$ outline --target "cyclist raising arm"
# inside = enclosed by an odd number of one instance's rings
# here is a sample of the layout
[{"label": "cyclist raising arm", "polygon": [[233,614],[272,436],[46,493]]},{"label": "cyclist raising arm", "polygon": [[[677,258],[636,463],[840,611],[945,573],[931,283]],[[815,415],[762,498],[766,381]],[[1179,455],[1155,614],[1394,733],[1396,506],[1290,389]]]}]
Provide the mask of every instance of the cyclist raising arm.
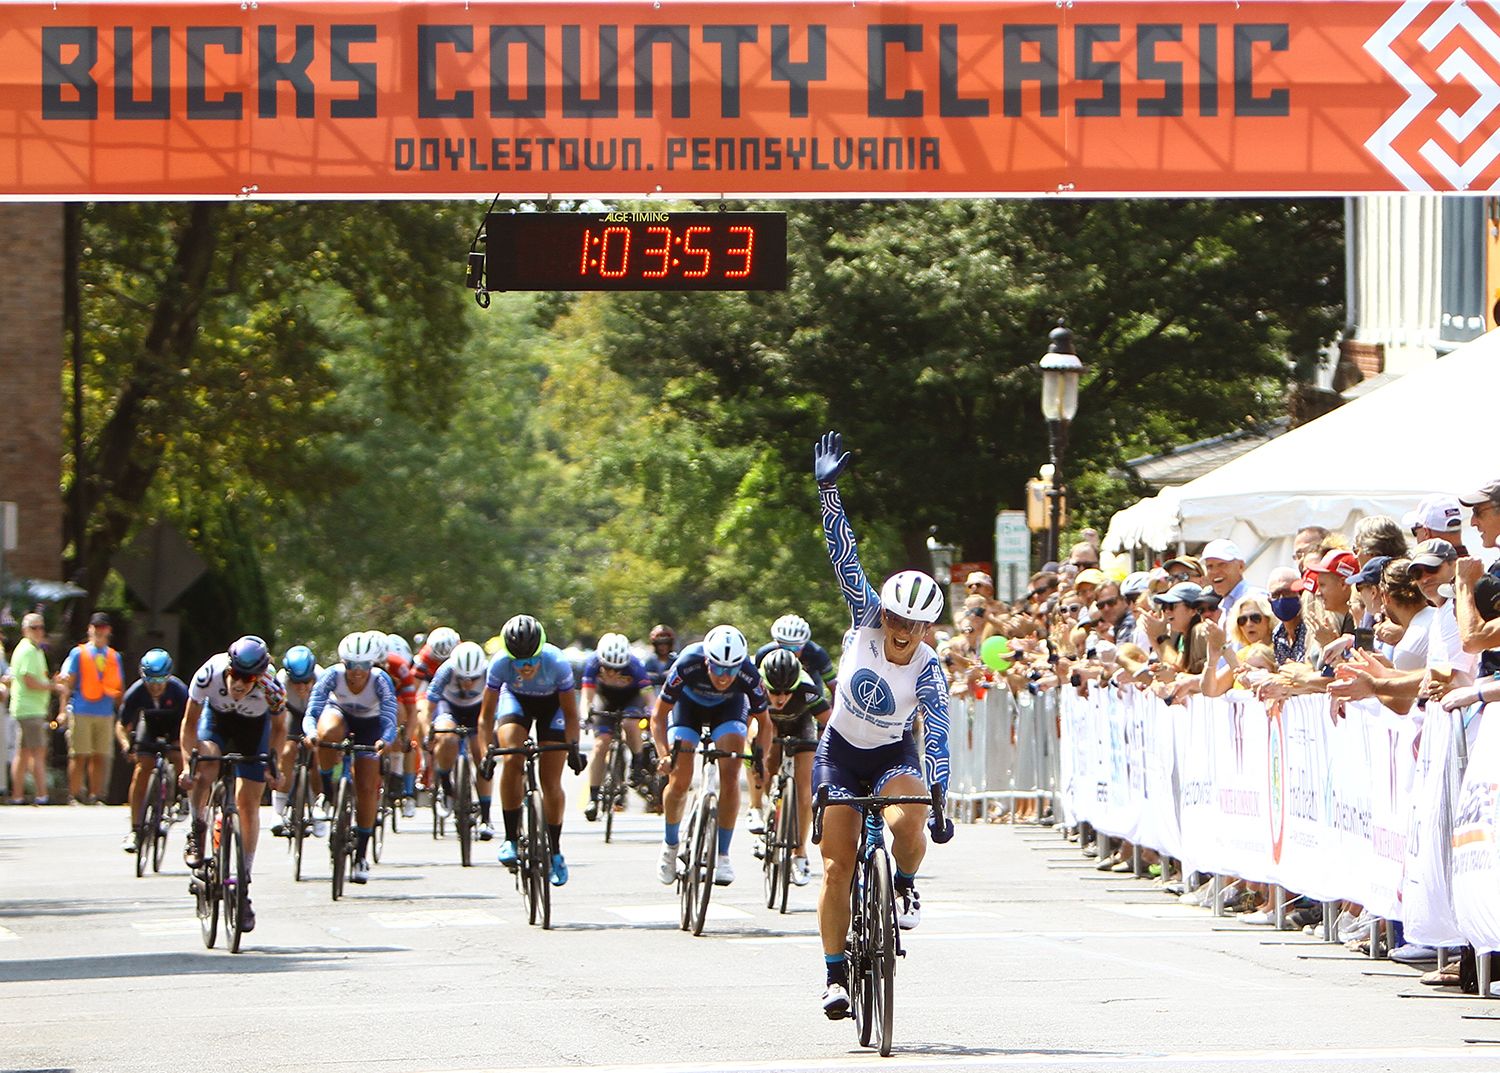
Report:
[{"label": "cyclist raising arm", "polygon": [[[832,564],[853,618],[841,658],[835,704],[815,757],[813,784],[827,787],[830,806],[825,813],[821,849],[825,868],[817,912],[828,974],[822,1009],[831,1019],[847,1016],[849,1005],[845,941],[849,923],[850,888],[863,818],[858,808],[837,806],[838,798],[868,795],[925,796],[930,785],[945,793],[949,775],[947,690],[938,657],[922,640],[926,625],[939,619],[944,601],[938,583],[921,571],[900,571],[886,580],[878,597],[866,578],[836,484],[849,459],[837,432],[828,432],[815,445],[814,462],[824,532]],[[893,804],[885,813],[892,834],[898,923],[904,929],[915,927],[921,917],[914,879],[927,847],[921,823],[929,807]],[[929,826],[935,841],[947,842],[954,829],[939,811],[931,815]],[[920,768],[912,723],[921,714],[926,745]]]}]

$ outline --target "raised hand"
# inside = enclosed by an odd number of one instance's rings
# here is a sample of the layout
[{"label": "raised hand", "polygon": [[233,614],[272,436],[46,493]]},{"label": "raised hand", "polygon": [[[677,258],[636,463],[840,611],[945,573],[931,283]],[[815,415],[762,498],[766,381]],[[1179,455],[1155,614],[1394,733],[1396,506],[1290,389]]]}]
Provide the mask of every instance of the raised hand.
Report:
[{"label": "raised hand", "polygon": [[841,435],[835,431],[829,431],[819,438],[814,449],[814,475],[819,484],[833,484],[846,468],[851,456],[848,452],[843,451]]}]

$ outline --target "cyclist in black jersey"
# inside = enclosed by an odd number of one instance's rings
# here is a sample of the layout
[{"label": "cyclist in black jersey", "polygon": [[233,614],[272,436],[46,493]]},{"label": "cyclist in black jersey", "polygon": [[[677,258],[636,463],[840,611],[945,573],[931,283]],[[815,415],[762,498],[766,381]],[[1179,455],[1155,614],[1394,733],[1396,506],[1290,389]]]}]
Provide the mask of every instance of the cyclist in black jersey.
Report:
[{"label": "cyclist in black jersey", "polygon": [[[188,700],[188,688],[184,682],[172,674],[173,659],[164,649],[154,648],[141,657],[140,678],[125,692],[117,718],[116,735],[122,750],[133,757],[134,763],[129,792],[130,813],[130,829],[121,845],[126,853],[138,852],[137,833],[148,778],[155,763],[153,754],[137,752],[136,746],[162,737],[175,744],[179,741],[181,722]],[[167,755],[177,770],[181,770],[181,750],[174,747]]]},{"label": "cyclist in black jersey", "polygon": [[[806,673],[793,653],[787,649],[774,648],[759,664],[770,706],[766,714],[772,722],[774,737],[793,737],[815,742],[830,712],[830,702],[820,686]],[[794,756],[798,809],[798,841],[792,860],[792,882],[799,886],[807,885],[810,875],[805,844],[812,818],[813,798],[812,776],[813,754],[808,750]],[[751,772],[750,789],[753,811],[760,812],[766,782],[782,763],[782,747],[772,742],[762,778]]]},{"label": "cyclist in black jersey", "polygon": [[653,653],[643,661],[646,672],[654,691],[659,695],[668,673],[678,655],[675,645],[675,632],[666,624],[657,624],[651,631],[649,637]]}]

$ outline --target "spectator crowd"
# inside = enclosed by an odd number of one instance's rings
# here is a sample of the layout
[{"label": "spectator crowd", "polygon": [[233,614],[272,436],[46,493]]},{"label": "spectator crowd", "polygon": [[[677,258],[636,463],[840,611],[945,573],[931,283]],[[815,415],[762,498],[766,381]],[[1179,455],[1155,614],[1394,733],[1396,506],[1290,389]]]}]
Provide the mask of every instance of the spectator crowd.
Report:
[{"label": "spectator crowd", "polygon": [[[935,630],[929,638],[941,656],[954,695],[979,694],[988,689],[1041,693],[1059,688],[1145,690],[1169,704],[1243,690],[1268,703],[1301,694],[1326,694],[1335,720],[1347,702],[1370,698],[1419,722],[1428,703],[1456,712],[1500,697],[1500,559],[1488,569],[1460,540],[1466,519],[1488,550],[1500,543],[1500,483],[1498,479],[1458,496],[1430,494],[1406,517],[1368,516],[1344,534],[1311,524],[1295,532],[1291,561],[1274,565],[1261,588],[1246,578],[1246,555],[1231,539],[1213,539],[1196,555],[1176,555],[1147,570],[1110,575],[1101,570],[1097,533],[1086,529],[1065,562],[1047,564],[1030,578],[1026,596],[1011,606],[995,599],[993,580],[982,571],[968,575],[965,601],[955,609],[952,631]],[[1271,888],[1223,876],[1221,906],[1249,923],[1314,929],[1323,924],[1323,907],[1293,894],[1278,915]],[[1174,862],[1151,860],[1157,880],[1196,904],[1211,904],[1214,887],[1207,876],[1174,874]],[[1377,922],[1359,905],[1341,905],[1336,929],[1339,939],[1367,951]],[[1100,870],[1131,870],[1132,846],[1100,840],[1084,852],[1099,856]],[[1401,941],[1398,923],[1394,958],[1414,965],[1437,964],[1436,951]],[[1458,961],[1428,972],[1424,983],[1457,985]],[[1028,818],[1019,804],[1013,817]]]}]

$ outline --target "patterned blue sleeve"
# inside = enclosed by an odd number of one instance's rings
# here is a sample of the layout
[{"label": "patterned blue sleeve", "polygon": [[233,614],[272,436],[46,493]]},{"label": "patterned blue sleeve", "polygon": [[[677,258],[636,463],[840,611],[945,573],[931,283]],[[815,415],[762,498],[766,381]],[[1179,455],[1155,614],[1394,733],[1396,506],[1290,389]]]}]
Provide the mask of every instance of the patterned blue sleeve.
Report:
[{"label": "patterned blue sleeve", "polygon": [[940,784],[946,793],[950,771],[948,742],[949,724],[948,692],[938,659],[934,657],[918,677],[915,687],[924,726],[924,773],[928,785]]},{"label": "patterned blue sleeve", "polygon": [[303,731],[305,736],[311,737],[316,735],[318,721],[327,702],[337,676],[337,667],[333,667],[324,672],[317,681],[304,714]]},{"label": "patterned blue sleeve", "polygon": [[581,685],[585,687],[594,687],[601,664],[597,652],[588,656],[584,663],[582,670]]},{"label": "patterned blue sleeve", "polygon": [[426,697],[430,704],[437,704],[441,702],[445,691],[453,675],[453,669],[450,663],[445,661],[441,666],[430,682],[427,690]]},{"label": "patterned blue sleeve", "polygon": [[377,668],[374,672],[381,724],[381,736],[387,745],[395,741],[398,729],[397,718],[397,699],[395,686],[388,673]]},{"label": "patterned blue sleeve", "polygon": [[822,523],[830,557],[842,592],[851,609],[854,626],[859,627],[871,625],[877,620],[880,608],[878,596],[869,584],[859,561],[856,540],[843,509],[837,486],[820,484],[819,491]]}]

